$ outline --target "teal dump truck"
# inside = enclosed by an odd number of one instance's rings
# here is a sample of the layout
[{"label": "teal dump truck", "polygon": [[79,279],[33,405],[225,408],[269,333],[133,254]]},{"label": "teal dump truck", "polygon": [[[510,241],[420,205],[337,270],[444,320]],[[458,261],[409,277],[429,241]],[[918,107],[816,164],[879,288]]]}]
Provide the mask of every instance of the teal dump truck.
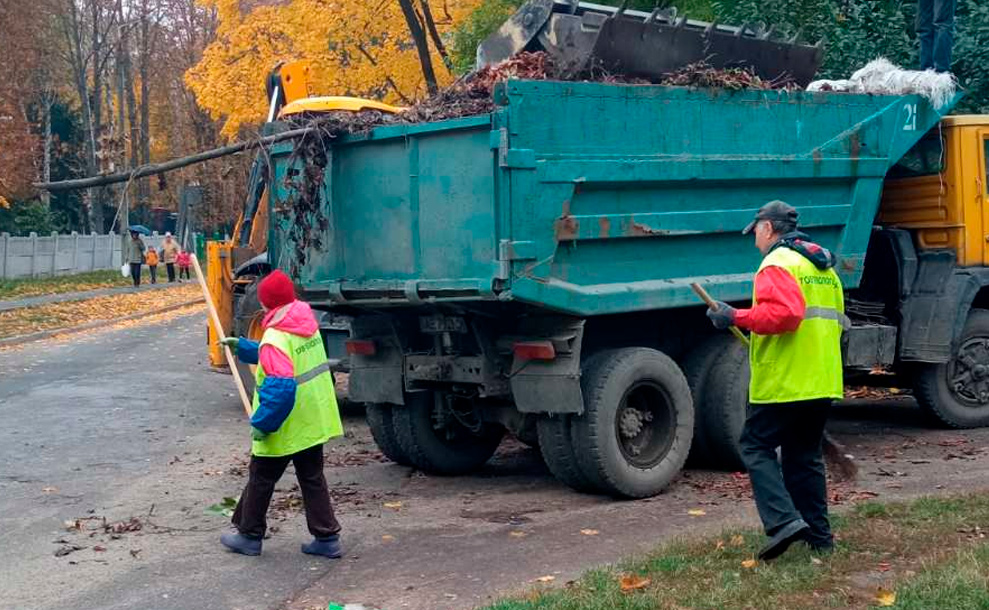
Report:
[{"label": "teal dump truck", "polygon": [[[367,404],[367,418],[378,446],[391,459],[435,474],[460,474],[479,468],[494,453],[506,431],[539,448],[552,474],[577,490],[640,498],[658,493],[682,468],[692,447],[698,460],[734,468],[738,462],[737,436],[745,410],[747,367],[744,348],[712,329],[689,284],[699,282],[718,300],[746,303],[761,256],[741,230],[767,200],[782,199],[799,209],[802,228],[837,254],[853,326],[844,336],[848,375],[914,382],[921,405],[951,426],[989,424],[989,282],[982,251],[973,259],[965,236],[984,247],[989,228],[969,207],[984,199],[989,116],[938,126],[949,107],[935,109],[922,97],[784,91],[729,91],[596,83],[511,80],[496,87],[490,114],[422,124],[381,126],[366,134],[324,140],[316,157],[286,143],[273,148],[269,252],[272,264],[290,273],[313,308],[351,316],[349,399]],[[965,183],[981,180],[978,193],[953,188],[932,193],[929,185],[953,176],[948,167],[967,172]]]}]

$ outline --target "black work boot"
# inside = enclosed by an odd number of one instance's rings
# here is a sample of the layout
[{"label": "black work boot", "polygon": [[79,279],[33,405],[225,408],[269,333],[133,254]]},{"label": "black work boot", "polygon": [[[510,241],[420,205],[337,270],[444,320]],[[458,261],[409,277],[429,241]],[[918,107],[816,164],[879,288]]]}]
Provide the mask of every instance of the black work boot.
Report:
[{"label": "black work boot", "polygon": [[783,553],[795,542],[804,538],[810,528],[803,519],[796,519],[779,529],[771,538],[767,545],[762,548],[758,554],[758,558],[765,561],[769,561],[775,559]]}]

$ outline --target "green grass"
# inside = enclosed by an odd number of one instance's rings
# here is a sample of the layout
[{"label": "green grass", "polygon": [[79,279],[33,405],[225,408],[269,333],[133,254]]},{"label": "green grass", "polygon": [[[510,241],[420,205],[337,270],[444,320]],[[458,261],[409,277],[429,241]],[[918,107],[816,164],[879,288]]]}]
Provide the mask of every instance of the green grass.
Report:
[{"label": "green grass", "polygon": [[89,290],[130,285],[130,278],[123,278],[119,270],[104,270],[71,275],[30,279],[0,280],[0,300],[12,300],[37,296]]},{"label": "green grass", "polygon": [[[489,610],[685,610],[689,609],[806,610],[821,608],[875,608],[879,583],[897,592],[895,608],[926,609],[989,609],[989,547],[980,536],[979,525],[989,523],[989,494],[949,498],[925,498],[909,503],[864,503],[832,520],[840,541],[834,555],[816,556],[804,546],[795,547],[775,562],[745,567],[742,562],[753,558],[764,539],[758,530],[726,531],[719,537],[678,540],[644,556],[629,559],[616,565],[591,571],[563,589],[535,589],[523,597],[503,600],[491,606]],[[651,580],[644,589],[622,592],[620,582],[622,575],[636,575]]]}]

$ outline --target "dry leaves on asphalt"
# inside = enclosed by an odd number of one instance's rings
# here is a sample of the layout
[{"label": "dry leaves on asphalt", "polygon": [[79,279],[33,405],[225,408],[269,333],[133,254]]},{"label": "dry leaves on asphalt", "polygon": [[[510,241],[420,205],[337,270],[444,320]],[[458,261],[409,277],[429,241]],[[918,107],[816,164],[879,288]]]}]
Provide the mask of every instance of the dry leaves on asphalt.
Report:
[{"label": "dry leaves on asphalt", "polygon": [[706,511],[702,509],[691,509],[687,511],[689,516],[695,517],[700,516],[704,516],[706,515]]},{"label": "dry leaves on asphalt", "polygon": [[402,508],[402,501],[395,501],[393,502],[385,502],[382,507],[394,510],[398,510]]},{"label": "dry leaves on asphalt", "polygon": [[96,321],[112,321],[128,315],[141,314],[153,315],[164,308],[193,300],[202,295],[197,285],[189,284],[147,293],[132,293],[93,298],[81,301],[64,302],[0,312],[0,338],[4,338],[72,327]]},{"label": "dry leaves on asphalt", "polygon": [[555,581],[556,577],[551,575],[545,575],[547,576],[542,576],[535,579],[536,582],[545,583],[549,583]]},{"label": "dry leaves on asphalt", "polygon": [[579,531],[582,535],[589,536],[595,536],[599,535],[600,531],[593,529],[583,529]]},{"label": "dry leaves on asphalt", "polygon": [[526,532],[520,531],[511,531],[510,533],[509,531],[509,536],[513,538],[522,538],[527,536],[528,534]]},{"label": "dry leaves on asphalt", "polygon": [[884,607],[890,607],[894,605],[896,601],[896,595],[895,591],[889,590],[882,587],[878,587],[874,600],[877,606]]},{"label": "dry leaves on asphalt", "polygon": [[623,593],[628,593],[634,591],[643,589],[651,583],[651,579],[633,574],[620,575],[619,582],[620,588]]}]

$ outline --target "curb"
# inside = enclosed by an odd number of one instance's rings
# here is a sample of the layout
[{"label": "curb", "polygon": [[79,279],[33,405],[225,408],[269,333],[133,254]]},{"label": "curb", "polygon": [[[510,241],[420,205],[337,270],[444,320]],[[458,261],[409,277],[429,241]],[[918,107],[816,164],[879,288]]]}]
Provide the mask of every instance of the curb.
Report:
[{"label": "curb", "polygon": [[55,329],[0,339],[0,348],[8,347],[43,340],[59,335],[76,333],[112,325],[122,322],[176,310],[193,305],[206,302],[202,296],[192,300],[168,306],[154,311],[137,313],[109,320],[101,320],[72,327]]}]

